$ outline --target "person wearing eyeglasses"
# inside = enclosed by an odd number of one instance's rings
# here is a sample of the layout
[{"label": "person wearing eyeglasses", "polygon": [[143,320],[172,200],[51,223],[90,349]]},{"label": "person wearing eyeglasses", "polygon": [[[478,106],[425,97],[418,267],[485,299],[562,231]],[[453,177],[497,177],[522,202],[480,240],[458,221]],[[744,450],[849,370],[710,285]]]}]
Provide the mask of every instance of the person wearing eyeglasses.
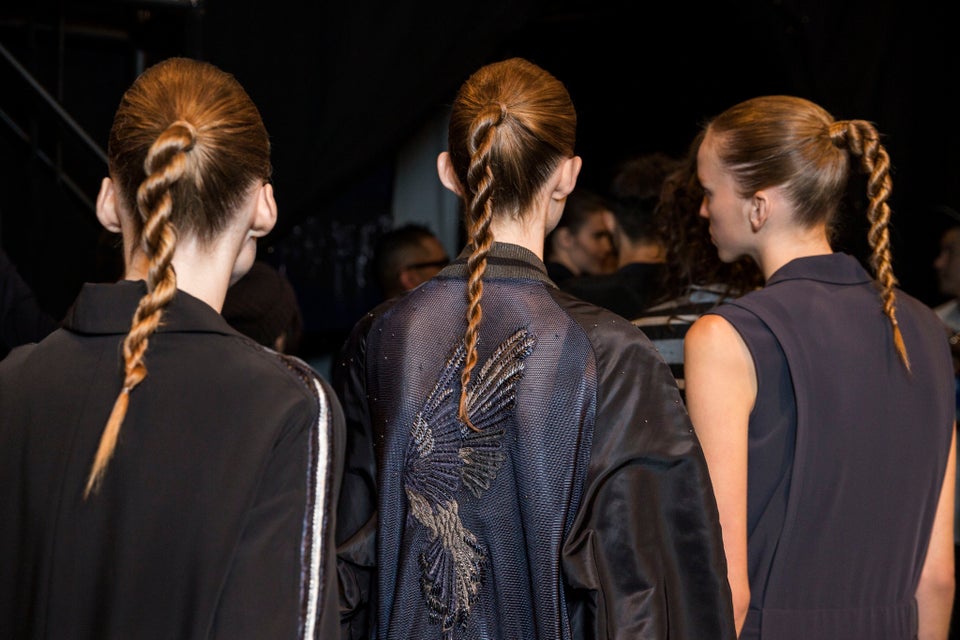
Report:
[{"label": "person wearing eyeglasses", "polygon": [[412,289],[431,278],[450,262],[449,256],[437,237],[430,229],[421,224],[409,223],[386,232],[378,240],[374,253],[373,267],[378,284],[385,299],[390,299]]}]

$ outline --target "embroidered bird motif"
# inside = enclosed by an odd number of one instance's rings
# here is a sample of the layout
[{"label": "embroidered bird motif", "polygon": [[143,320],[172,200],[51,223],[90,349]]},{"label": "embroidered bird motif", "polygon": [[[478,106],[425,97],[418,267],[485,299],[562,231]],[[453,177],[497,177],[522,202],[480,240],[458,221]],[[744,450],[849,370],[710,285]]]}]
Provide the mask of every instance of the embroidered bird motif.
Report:
[{"label": "embroidered bird motif", "polygon": [[511,414],[516,400],[516,387],[524,372],[524,360],[533,351],[535,340],[524,327],[502,342],[482,367],[467,391],[467,414],[477,431],[469,429],[457,416],[460,378],[466,351],[461,342],[447,360],[436,384],[411,425],[404,466],[404,487],[413,521],[429,530],[429,540],[419,555],[421,589],[432,620],[440,623],[445,640],[452,639],[456,627],[465,625],[481,585],[486,549],[460,519],[457,495],[464,487],[479,499],[490,486],[506,459],[501,448],[505,428],[501,425]]}]

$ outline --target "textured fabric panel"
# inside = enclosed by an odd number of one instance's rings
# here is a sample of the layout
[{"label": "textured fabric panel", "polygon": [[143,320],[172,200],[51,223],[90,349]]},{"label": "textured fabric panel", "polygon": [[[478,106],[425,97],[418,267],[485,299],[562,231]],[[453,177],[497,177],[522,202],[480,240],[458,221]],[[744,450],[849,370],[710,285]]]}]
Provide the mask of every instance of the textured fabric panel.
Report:
[{"label": "textured fabric panel", "polygon": [[[429,283],[374,310],[357,323],[340,356],[335,377],[347,403],[351,437],[348,479],[361,486],[370,473],[379,477],[379,513],[370,514],[358,529],[342,532],[339,551],[341,582],[351,587],[341,602],[346,637],[360,638],[368,622],[380,638],[490,638],[731,639],[735,636],[718,517],[705,462],[667,365],[641,331],[622,317],[558,290],[535,254],[517,245],[493,243],[484,277],[484,318],[480,326],[479,360],[468,388],[467,409],[478,431],[474,433],[455,420],[464,350],[466,257],[462,255]],[[376,531],[378,589],[362,587],[373,565],[367,558]],[[373,507],[349,499],[354,528]]]},{"label": "textured fabric panel", "polygon": [[[368,346],[376,361],[370,380],[373,422],[385,427],[380,478],[380,516],[382,532],[379,555],[381,593],[395,594],[381,603],[382,632],[388,637],[439,638],[441,628],[459,629],[457,638],[567,637],[557,561],[561,541],[577,508],[574,488],[582,484],[596,392],[596,374],[589,343],[581,330],[559,309],[540,282],[528,280],[491,280],[485,283],[477,367],[473,370],[472,385],[482,380],[484,365],[523,366],[517,373],[514,402],[483,407],[485,412],[502,412],[502,420],[485,428],[497,440],[491,447],[503,457],[488,473],[490,485],[476,495],[462,480],[464,450],[473,434],[440,423],[453,420],[460,392],[459,366],[454,365],[440,410],[424,409],[432,395],[443,387],[442,374],[457,351],[465,325],[465,305],[446,291],[463,283],[439,279],[411,293],[372,328]],[[456,504],[456,517],[445,524],[455,532],[439,546],[433,529],[411,513],[407,491],[415,479],[410,467],[427,457],[414,453],[414,425],[429,412],[434,439],[445,428],[455,430],[446,457],[426,463],[449,481],[427,498],[431,516]],[[494,353],[519,331],[530,341],[529,355],[509,363]],[[461,580],[463,593],[442,590],[428,560],[452,564],[444,579]],[[423,591],[424,581],[439,585],[429,598]],[[491,374],[490,384],[504,386],[503,374]],[[430,315],[418,314],[415,323],[409,319],[420,309],[432,309]],[[457,554],[470,556],[458,563]]]}]

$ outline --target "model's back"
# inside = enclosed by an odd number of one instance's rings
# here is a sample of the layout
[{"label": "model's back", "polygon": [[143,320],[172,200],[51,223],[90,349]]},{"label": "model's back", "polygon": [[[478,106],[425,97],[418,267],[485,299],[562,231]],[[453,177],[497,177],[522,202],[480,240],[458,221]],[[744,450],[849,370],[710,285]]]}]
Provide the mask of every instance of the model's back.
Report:
[{"label": "model's back", "polygon": [[[704,192],[699,214],[707,219],[720,260],[729,263],[746,256],[757,264],[767,284],[700,317],[686,333],[684,351],[688,409],[707,457],[722,523],[734,609],[742,639],[804,640],[811,637],[874,640],[946,637],[954,588],[952,505],[954,501],[955,435],[951,364],[947,343],[933,311],[896,288],[889,237],[890,159],[873,124],[864,120],[838,120],[820,106],[799,96],[758,96],[730,107],[706,125],[697,155],[697,173]],[[850,175],[863,171],[871,273],[852,255],[833,251],[832,231],[842,211]]]},{"label": "model's back", "polygon": [[109,147],[110,177],[104,179],[96,207],[101,223],[124,237],[125,279],[112,284],[85,284],[60,328],[40,343],[18,347],[0,365],[0,557],[0,637],[147,638],[330,637],[337,625],[336,585],[333,567],[333,516],[343,454],[341,409],[323,380],[299,360],[279,355],[234,331],[220,314],[228,285],[251,268],[258,238],[272,229],[277,213],[270,184],[269,141],[256,108],[234,78],[211,65],[187,59],[169,59],[145,71],[124,96],[114,122]]},{"label": "model's back", "polygon": [[[526,60],[514,59],[484,66],[460,88],[451,117],[450,149],[437,160],[442,182],[463,197],[471,241],[462,254],[430,281],[369,313],[353,330],[336,375],[352,421],[349,466],[376,480],[376,511],[360,529],[339,532],[341,566],[376,568],[375,624],[381,638],[550,638],[617,637],[733,638],[733,629],[720,536],[705,465],[669,369],[643,334],[625,319],[557,290],[543,263],[543,238],[558,220],[581,165],[573,151],[575,114],[563,84]],[[361,540],[376,525],[376,560]]]}]

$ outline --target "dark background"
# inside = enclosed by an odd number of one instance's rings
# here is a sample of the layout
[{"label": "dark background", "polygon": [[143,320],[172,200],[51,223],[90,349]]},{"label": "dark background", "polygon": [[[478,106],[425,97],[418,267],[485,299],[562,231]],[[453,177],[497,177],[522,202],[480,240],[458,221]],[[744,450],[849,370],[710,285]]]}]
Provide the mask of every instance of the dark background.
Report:
[{"label": "dark background", "polygon": [[[271,135],[280,223],[262,245],[262,257],[283,268],[294,283],[305,312],[307,355],[334,350],[351,324],[374,301],[361,267],[376,235],[389,225],[394,156],[423,125],[444,111],[459,84],[482,63],[519,54],[545,67],[567,84],[579,114],[578,152],[585,160],[580,182],[604,191],[614,166],[629,155],[656,150],[682,155],[702,120],[745,98],[768,93],[791,93],[817,101],[839,118],[864,118],[877,124],[893,161],[892,234],[895,271],[905,289],[932,305],[939,302],[932,265],[940,233],[949,220],[942,208],[960,206],[956,84],[960,67],[949,3],[821,0],[753,0],[702,2],[539,1],[342,3],[247,0],[22,2],[5,0],[0,15],[0,242],[51,314],[62,315],[83,281],[109,279],[115,271],[116,240],[102,233],[91,208],[106,168],[101,152],[119,98],[140,69],[173,54],[204,58],[235,74],[259,106]],[[864,225],[852,220],[849,237],[859,238]]]}]

